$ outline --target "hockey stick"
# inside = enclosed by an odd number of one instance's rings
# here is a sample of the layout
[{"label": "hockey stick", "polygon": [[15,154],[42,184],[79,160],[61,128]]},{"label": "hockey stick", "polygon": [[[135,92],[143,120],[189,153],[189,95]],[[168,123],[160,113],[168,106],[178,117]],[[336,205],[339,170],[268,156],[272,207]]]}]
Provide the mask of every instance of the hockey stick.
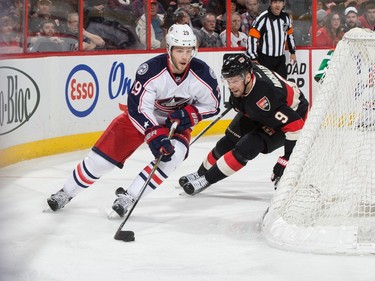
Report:
[{"label": "hockey stick", "polygon": [[[120,225],[117,230],[114,237],[115,240],[119,240],[127,242],[133,241],[135,240],[134,233],[133,231],[123,231],[122,229],[132,213],[142,196],[148,185],[156,171],[163,156],[164,155],[160,155],[155,162],[154,166],[145,182],[142,187],[137,199],[136,200],[134,204],[133,204],[126,217]],[[174,122],[171,127],[168,136],[169,140],[172,136],[177,127],[178,123],[179,122]]]},{"label": "hockey stick", "polygon": [[189,145],[190,146],[195,142],[204,134],[212,127],[221,119],[233,108],[231,107],[229,107],[223,112],[213,121],[197,135],[194,139]]}]

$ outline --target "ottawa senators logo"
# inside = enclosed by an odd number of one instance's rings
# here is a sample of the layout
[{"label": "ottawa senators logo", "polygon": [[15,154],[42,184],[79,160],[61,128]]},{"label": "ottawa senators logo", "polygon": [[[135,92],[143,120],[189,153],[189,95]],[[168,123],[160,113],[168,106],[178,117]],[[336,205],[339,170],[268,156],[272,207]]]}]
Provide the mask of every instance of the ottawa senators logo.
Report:
[{"label": "ottawa senators logo", "polygon": [[259,100],[256,104],[261,110],[266,111],[270,111],[271,107],[270,103],[267,97],[265,96]]}]

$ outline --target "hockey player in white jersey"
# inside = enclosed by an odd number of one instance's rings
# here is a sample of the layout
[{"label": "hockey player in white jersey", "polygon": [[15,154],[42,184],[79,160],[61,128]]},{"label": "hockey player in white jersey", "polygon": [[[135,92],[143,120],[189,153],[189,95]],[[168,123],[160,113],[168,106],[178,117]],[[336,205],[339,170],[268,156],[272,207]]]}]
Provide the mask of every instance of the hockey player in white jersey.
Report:
[{"label": "hockey player in white jersey", "polygon": [[[142,143],[146,141],[156,159],[163,155],[157,169],[145,190],[143,196],[159,186],[183,161],[187,157],[192,128],[201,120],[219,114],[220,94],[216,77],[212,69],[206,63],[194,57],[197,52],[196,37],[189,25],[172,25],[166,34],[167,52],[150,59],[139,66],[131,91],[128,95],[128,110],[114,119],[104,132],[88,154],[76,167],[65,183],[62,189],[52,195],[47,199],[47,203],[53,211],[63,208],[73,197],[93,184],[102,176],[111,171],[116,167],[123,168],[125,162]],[[137,198],[155,163],[154,159],[138,175],[127,190],[122,189],[112,207],[120,216],[124,216],[130,206]],[[169,129],[174,121],[178,121],[178,125],[173,136],[168,140]]]}]

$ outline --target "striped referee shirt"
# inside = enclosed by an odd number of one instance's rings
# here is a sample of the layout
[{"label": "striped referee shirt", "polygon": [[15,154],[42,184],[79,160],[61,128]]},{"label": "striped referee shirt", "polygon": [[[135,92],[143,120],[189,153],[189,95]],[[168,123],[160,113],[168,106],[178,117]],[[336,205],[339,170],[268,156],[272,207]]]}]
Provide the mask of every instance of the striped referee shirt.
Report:
[{"label": "striped referee shirt", "polygon": [[260,14],[254,22],[250,30],[249,31],[247,45],[247,52],[252,60],[257,60],[257,53],[260,52],[265,55],[273,57],[278,57],[284,55],[285,43],[287,42],[290,53],[294,54],[296,49],[293,34],[293,28],[289,16],[286,12],[282,11],[279,16],[274,15],[269,9]]}]

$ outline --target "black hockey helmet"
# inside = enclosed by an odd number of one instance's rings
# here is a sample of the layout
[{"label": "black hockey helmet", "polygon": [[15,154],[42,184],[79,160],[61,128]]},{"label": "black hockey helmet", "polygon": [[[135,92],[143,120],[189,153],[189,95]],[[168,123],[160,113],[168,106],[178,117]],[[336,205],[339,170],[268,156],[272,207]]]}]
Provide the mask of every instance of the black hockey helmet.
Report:
[{"label": "black hockey helmet", "polygon": [[223,78],[227,78],[239,75],[243,75],[247,72],[252,73],[252,63],[249,57],[244,54],[229,54],[224,60],[223,65],[221,71]]}]

